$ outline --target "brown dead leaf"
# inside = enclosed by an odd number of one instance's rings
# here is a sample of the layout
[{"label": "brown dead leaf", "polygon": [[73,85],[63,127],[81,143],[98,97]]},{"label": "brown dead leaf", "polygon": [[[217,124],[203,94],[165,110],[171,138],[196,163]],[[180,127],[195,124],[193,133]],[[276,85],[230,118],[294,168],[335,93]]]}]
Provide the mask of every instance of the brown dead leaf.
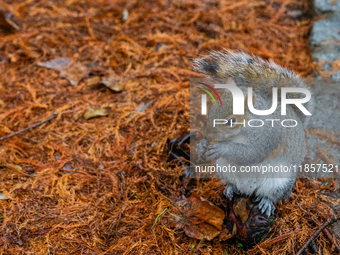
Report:
[{"label": "brown dead leaf", "polygon": [[233,208],[235,215],[239,217],[243,225],[245,222],[249,217],[250,209],[250,205],[249,207],[250,202],[249,198],[241,197],[236,198],[233,205]]},{"label": "brown dead leaf", "polygon": [[87,84],[88,86],[92,86],[102,84],[104,85],[112,91],[117,92],[121,92],[123,89],[123,82],[120,80],[113,77],[103,77],[96,76],[92,77],[87,80]]},{"label": "brown dead leaf", "polygon": [[79,62],[74,61],[68,58],[63,58],[59,57],[45,62],[39,62],[38,65],[49,69],[57,70],[61,73],[59,73],[60,77],[66,78],[70,83],[72,86],[77,85],[80,81],[82,79],[88,75],[90,71],[89,72],[88,68]]},{"label": "brown dead leaf", "polygon": [[221,241],[225,241],[229,239],[234,237],[235,236],[237,231],[236,226],[236,225],[234,226],[235,232],[234,229],[232,233],[230,233],[230,231],[225,227],[223,227],[223,229],[221,233],[219,235],[219,240]]},{"label": "brown dead leaf", "polygon": [[103,84],[111,90],[115,92],[121,92],[123,89],[123,84],[118,80],[113,77],[105,78],[104,76],[101,81],[102,85]]},{"label": "brown dead leaf", "polygon": [[174,214],[170,214],[169,216],[164,219],[164,224],[171,228],[181,228],[185,226],[187,221],[186,220],[183,216],[176,215]]},{"label": "brown dead leaf", "polygon": [[177,202],[182,214],[182,216],[171,214],[163,221],[170,227],[174,227],[179,228],[184,227],[184,230],[187,236],[198,239],[204,239],[211,240],[221,233],[223,221],[225,216],[224,212],[218,207],[212,204],[208,201],[202,198],[198,194],[193,193],[189,198],[185,198]]},{"label": "brown dead leaf", "polygon": [[108,116],[108,113],[110,109],[109,107],[105,107],[103,108],[94,109],[90,108],[89,111],[88,109],[84,115],[84,118],[88,120],[89,119],[96,117],[103,116]]},{"label": "brown dead leaf", "polygon": [[92,86],[97,85],[101,83],[101,80],[99,76],[94,76],[87,80],[87,84],[88,86]]},{"label": "brown dead leaf", "polygon": [[86,75],[87,76],[89,71],[88,70],[84,65],[78,62],[71,61],[67,66],[67,67],[60,72],[60,76],[66,78],[73,86],[78,84],[82,78],[83,79]]}]

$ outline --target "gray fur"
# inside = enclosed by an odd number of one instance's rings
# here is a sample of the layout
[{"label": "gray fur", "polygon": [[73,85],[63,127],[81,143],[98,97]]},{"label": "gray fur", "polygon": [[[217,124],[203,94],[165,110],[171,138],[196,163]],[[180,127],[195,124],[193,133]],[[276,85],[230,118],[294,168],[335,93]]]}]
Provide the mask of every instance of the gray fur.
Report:
[{"label": "gray fur", "polygon": [[[236,52],[227,50],[223,51],[213,51],[208,55],[202,58],[193,60],[193,69],[215,79],[223,79],[232,78],[239,87],[252,87],[256,90],[261,91],[262,95],[268,99],[266,100],[271,100],[272,91],[272,87],[293,87],[309,89],[312,95],[311,100],[304,105],[310,112],[314,110],[314,103],[312,91],[306,85],[303,79],[299,78],[297,74],[287,68],[281,67],[271,60],[266,61],[259,57],[252,55],[252,56],[240,51]],[[310,118],[311,117],[306,117],[301,111],[297,109],[296,112],[306,127]],[[288,94],[286,98],[299,98],[305,96],[298,94]],[[278,96],[280,97],[280,92]]]},{"label": "gray fur", "polygon": [[[209,111],[208,121],[204,139],[198,144],[196,150],[201,159],[213,160],[218,165],[235,165],[239,171],[241,166],[289,166],[293,165],[298,166],[303,163],[306,152],[306,144],[304,126],[306,118],[300,111],[288,105],[286,116],[281,116],[280,99],[276,111],[269,116],[260,116],[254,115],[245,107],[245,120],[252,119],[262,119],[266,124],[260,128],[239,125],[232,128],[221,125],[212,127],[213,119],[227,119],[232,117],[232,92],[226,91],[221,97],[223,106],[212,105]],[[231,77],[244,92],[247,87],[252,85],[255,97],[254,107],[259,110],[269,109],[271,105],[271,87],[298,87],[307,88],[304,82],[291,71],[276,65],[273,61],[267,62],[260,58],[241,53],[228,52],[214,52],[210,55],[203,58],[195,60],[195,69],[214,78],[226,78]],[[258,207],[269,216],[275,211],[274,203],[289,197],[295,182],[297,173],[292,171],[278,177],[278,173],[268,173],[264,176],[260,173],[252,173],[251,178],[243,173],[218,172],[219,176],[224,183],[228,185],[224,193],[227,197],[232,198],[234,194],[240,193],[250,196],[255,195],[260,202]],[[299,124],[293,128],[283,127],[277,120],[273,127],[265,119],[277,119],[281,121],[285,119],[295,119]],[[304,106],[312,112],[313,100]]]}]

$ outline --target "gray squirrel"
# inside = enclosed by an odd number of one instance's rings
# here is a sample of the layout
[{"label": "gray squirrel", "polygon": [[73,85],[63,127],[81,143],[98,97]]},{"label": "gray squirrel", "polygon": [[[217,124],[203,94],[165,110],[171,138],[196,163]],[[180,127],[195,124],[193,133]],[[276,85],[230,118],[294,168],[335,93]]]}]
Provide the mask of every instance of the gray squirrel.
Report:
[{"label": "gray squirrel", "polygon": [[[219,166],[235,165],[239,171],[241,165],[256,166],[261,167],[265,165],[280,166],[298,166],[304,162],[306,151],[306,141],[304,128],[310,117],[306,116],[294,105],[287,105],[285,117],[281,115],[280,94],[278,96],[279,103],[276,110],[269,116],[252,115],[245,103],[245,115],[234,115],[232,110],[233,100],[230,90],[225,90],[221,97],[222,105],[212,105],[209,110],[207,126],[205,132],[204,138],[197,144],[196,151],[203,161],[208,156],[207,160],[212,160]],[[276,64],[272,61],[266,61],[258,57],[249,55],[242,52],[216,51],[208,55],[194,61],[194,70],[203,73],[213,80],[226,79],[231,78],[247,97],[246,91],[247,87],[252,87],[254,108],[260,110],[270,109],[272,102],[272,88],[294,87],[307,89],[311,92],[302,79],[293,72]],[[279,177],[278,173],[269,173],[264,177],[259,173],[253,173],[250,178],[246,178],[238,172],[233,173],[217,172],[223,183],[227,185],[223,193],[231,200],[235,194],[243,194],[249,196],[255,196],[261,212],[269,217],[275,210],[274,204],[281,200],[289,198],[296,180],[297,172],[291,171],[285,174],[284,178]],[[257,128],[248,126],[238,125],[231,123],[241,123],[250,119],[264,120],[273,119],[278,120]],[[280,122],[285,119],[295,119],[298,125],[293,128],[281,126]],[[303,105],[309,112],[313,112],[314,102],[312,96],[309,101]],[[213,119],[224,119],[229,121],[225,124],[213,126]],[[287,98],[303,98],[304,95],[293,93],[287,93]]]}]

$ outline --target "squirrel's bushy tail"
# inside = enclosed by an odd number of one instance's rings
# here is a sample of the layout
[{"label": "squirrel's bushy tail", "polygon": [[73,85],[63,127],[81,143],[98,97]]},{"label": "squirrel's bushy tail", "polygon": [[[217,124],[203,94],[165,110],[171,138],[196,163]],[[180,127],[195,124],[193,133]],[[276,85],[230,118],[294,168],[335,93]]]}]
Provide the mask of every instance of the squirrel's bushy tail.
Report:
[{"label": "squirrel's bushy tail", "polygon": [[[245,85],[254,87],[260,90],[271,89],[275,85],[275,87],[301,87],[306,88],[306,86],[302,79],[298,77],[295,73],[288,69],[280,66],[273,62],[272,60],[266,61],[259,57],[249,55],[243,52],[234,52],[226,50],[224,51],[214,51],[200,59],[194,59],[193,68],[197,71],[207,75],[213,78],[217,78],[221,79],[232,78],[240,86]],[[270,80],[272,79],[275,84],[261,84],[266,79]],[[247,80],[251,81],[251,84],[248,84]]]},{"label": "squirrel's bushy tail", "polygon": [[[226,50],[224,51],[214,51],[200,59],[194,59],[193,66],[194,70],[202,73],[214,79],[223,79],[232,78],[239,87],[253,87],[253,90],[261,92],[265,96],[271,98],[272,88],[289,87],[305,88],[310,90],[306,85],[303,80],[296,75],[293,71],[278,65],[271,60],[266,61],[259,57],[249,55],[243,52],[234,52]],[[299,98],[304,97],[304,95],[293,93],[288,93],[286,98]],[[312,98],[305,106],[311,113],[314,106]],[[301,119],[305,122],[306,117],[301,115],[301,112],[297,112]]]}]

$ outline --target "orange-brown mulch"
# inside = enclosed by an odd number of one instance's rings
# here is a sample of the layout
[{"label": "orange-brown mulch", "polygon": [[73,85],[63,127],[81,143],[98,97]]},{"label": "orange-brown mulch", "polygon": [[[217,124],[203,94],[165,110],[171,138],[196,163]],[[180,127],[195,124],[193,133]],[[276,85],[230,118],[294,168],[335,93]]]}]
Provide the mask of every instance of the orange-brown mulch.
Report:
[{"label": "orange-brown mulch", "polygon": [[[57,117],[33,129],[0,141],[0,167],[1,175],[0,190],[8,199],[0,200],[0,251],[4,254],[174,254],[244,254],[240,245],[231,240],[221,242],[216,238],[211,241],[190,239],[181,229],[169,229],[159,220],[151,230],[158,214],[169,208],[167,213],[174,209],[167,199],[174,201],[182,195],[182,183],[179,178],[183,171],[182,167],[173,168],[169,166],[165,149],[166,141],[189,131],[189,85],[191,77],[199,77],[191,69],[191,59],[210,50],[223,48],[250,52],[288,67],[305,77],[312,76],[314,68],[308,49],[308,37],[311,26],[310,6],[307,0],[198,1],[190,0],[125,1],[115,0],[79,1],[69,0],[49,1],[27,0],[22,1],[0,0],[0,9],[13,15],[12,20],[18,22],[21,28],[18,32],[0,30],[0,136],[11,134],[58,113]],[[251,251],[266,254],[292,254],[302,247],[312,233],[333,214],[330,198],[322,193],[336,188],[333,180],[326,187],[315,181],[298,180],[291,199],[277,206],[277,221],[267,239]],[[82,71],[79,84],[73,87],[68,80],[59,76],[59,72],[42,67],[37,64],[58,57],[71,58],[79,67],[72,72]],[[222,207],[222,184],[216,179],[196,180],[192,191]],[[86,120],[83,116],[87,109],[109,107],[109,115]],[[315,244],[327,254],[334,254],[334,245],[320,233]],[[113,77],[119,92],[115,92],[99,82],[104,77]],[[310,224],[306,217],[313,217],[319,225]],[[299,17],[290,14],[295,10],[301,10]]]}]

